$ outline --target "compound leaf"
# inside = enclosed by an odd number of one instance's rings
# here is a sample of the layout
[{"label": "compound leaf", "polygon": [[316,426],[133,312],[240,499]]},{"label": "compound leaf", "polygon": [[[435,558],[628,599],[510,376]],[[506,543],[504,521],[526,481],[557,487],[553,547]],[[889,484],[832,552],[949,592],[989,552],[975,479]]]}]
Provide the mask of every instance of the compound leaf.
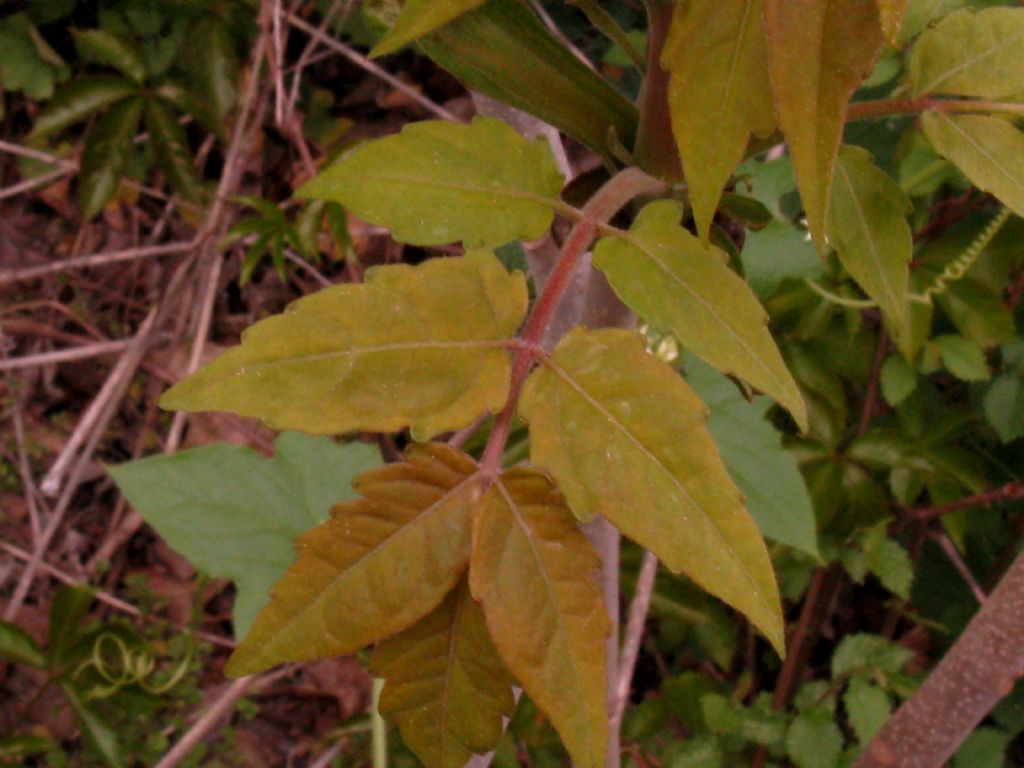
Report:
[{"label": "compound leaf", "polygon": [[522,273],[508,274],[491,252],[476,251],[459,258],[434,258],[414,267],[399,264],[368,271],[366,283],[334,286],[299,300],[286,312],[258,323],[243,333],[242,343],[163,394],[162,407],[183,410],[223,410],[261,418],[275,428],[299,430],[314,434],[344,433],[355,430],[392,431],[411,425],[419,438],[468,425],[485,410],[497,411],[507,399],[510,369],[505,340],[515,331],[524,316],[528,297]]},{"label": "compound leaf", "polygon": [[584,536],[557,489],[547,477],[534,469],[515,468],[498,477],[484,495],[474,526],[470,580],[473,596],[482,603],[490,633],[509,670],[554,725],[574,762],[580,768],[604,767],[607,728],[605,658],[604,642],[610,627],[603,599],[596,577],[601,561]]},{"label": "compound leaf", "polygon": [[385,55],[396,51],[408,44],[430,33],[461,15],[483,4],[484,0],[408,0],[405,5],[398,19],[388,32],[371,51],[371,57]]},{"label": "compound leaf", "polygon": [[681,207],[673,201],[657,201],[643,208],[629,232],[601,240],[594,250],[594,263],[604,274],[623,302],[659,329],[671,331],[684,345],[717,369],[736,375],[773,397],[790,411],[802,430],[807,427],[804,401],[767,328],[767,315],[746,283],[726,266],[726,254],[715,247],[706,247],[680,225]]},{"label": "compound leaf", "polygon": [[593,332],[576,329],[563,338],[547,365],[534,373],[527,383],[519,409],[530,425],[532,461],[551,472],[577,516],[587,520],[601,513],[633,540],[654,552],[672,571],[681,571],[705,589],[744,613],[783,653],[783,625],[776,583],[761,533],[744,506],[744,500],[730,478],[706,426],[708,410],[678,374],[645,351],[643,338],[635,333],[611,329]]},{"label": "compound leaf", "polygon": [[1018,215],[1024,216],[1024,134],[1011,123],[1001,118],[985,115],[955,115],[936,112],[926,112],[920,117],[925,134],[938,153],[955,164],[973,184],[997,197]]},{"label": "compound leaf", "polygon": [[223,443],[213,444],[162,456],[154,456],[107,469],[126,498],[156,531],[174,548],[198,568],[216,576],[232,579],[237,587],[233,619],[236,640],[243,638],[268,598],[270,590],[294,561],[293,539],[328,518],[331,505],[354,498],[352,478],[381,462],[377,448],[357,443],[340,446],[326,438],[283,432],[275,441],[275,457],[266,460],[250,448]]},{"label": "compound leaf", "polygon": [[462,768],[473,754],[491,751],[502,735],[502,716],[511,716],[515,703],[512,693],[512,681],[489,635],[482,609],[473,599],[465,579],[433,612],[403,632],[381,642],[371,656],[370,669],[375,676],[387,678],[381,694],[379,709],[382,715],[398,723],[404,741],[428,768]]},{"label": "compound leaf", "polygon": [[870,71],[883,43],[877,4],[863,0],[764,0],[764,13],[768,40],[770,71],[779,121],[789,144],[800,192],[811,232],[820,250],[824,252],[826,224],[833,181],[834,167],[842,133],[847,105],[854,91]]},{"label": "compound leaf", "polygon": [[60,89],[49,103],[43,108],[35,122],[29,138],[36,139],[55,133],[71,125],[84,120],[113,103],[119,101],[139,92],[138,85],[123,77],[112,75],[84,76]]},{"label": "compound leaf", "polygon": [[1017,96],[1024,91],[1024,8],[988,8],[977,13],[972,9],[962,9],[949,15],[933,28],[925,32],[915,44],[910,61],[910,82],[915,95],[938,93],[993,99],[1000,99]]},{"label": "compound leaf", "polygon": [[359,476],[353,485],[362,498],[334,507],[331,519],[299,537],[296,542],[297,560],[274,589],[272,599],[257,618],[251,630],[230,659],[225,671],[232,676],[242,676],[285,662],[344,655],[403,630],[434,609],[464,574],[470,551],[470,511],[479,495],[475,463],[466,455],[439,443],[409,447],[404,463],[385,466]]},{"label": "compound leaf", "polygon": [[171,111],[159,99],[146,99],[144,112],[146,125],[159,163],[172,187],[190,200],[198,200],[201,192],[201,184],[184,131]]},{"label": "compound leaf", "polygon": [[425,121],[407,125],[401,133],[365,144],[342,157],[297,191],[296,196],[338,202],[368,222],[388,227],[396,240],[419,245],[436,245],[461,240],[467,245],[500,245],[513,240],[539,238],[550,226],[563,181],[544,138],[530,142],[502,121],[480,117],[468,125],[439,121]]},{"label": "compound leaf", "polygon": [[909,265],[912,255],[912,236],[906,216],[913,210],[910,201],[896,182],[874,164],[870,153],[860,147],[844,146],[839,153],[829,219],[829,238],[843,266],[871,298],[877,302],[897,334],[905,319]]},{"label": "compound leaf", "polygon": [[699,234],[705,242],[724,186],[743,155],[752,134],[762,137],[770,135],[776,124],[767,67],[767,45],[762,21],[761,0],[701,0],[675,4],[670,31],[661,59],[661,65],[670,75],[668,98],[673,132],[679,148]]},{"label": "compound leaf", "polygon": [[129,157],[133,151],[133,140],[138,128],[145,99],[139,95],[117,101],[95,124],[90,131],[81,156],[78,193],[79,203],[84,219],[90,220],[100,213],[116,191]]}]

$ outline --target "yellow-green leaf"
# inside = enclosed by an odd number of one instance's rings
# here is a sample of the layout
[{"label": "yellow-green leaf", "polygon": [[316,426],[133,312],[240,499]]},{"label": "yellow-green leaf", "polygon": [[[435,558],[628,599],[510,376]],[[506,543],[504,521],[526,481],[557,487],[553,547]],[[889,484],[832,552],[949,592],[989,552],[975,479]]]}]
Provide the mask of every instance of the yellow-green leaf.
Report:
[{"label": "yellow-green leaf", "polygon": [[474,525],[470,580],[473,596],[482,603],[490,633],[509,670],[555,726],[576,766],[583,768],[604,768],[607,725],[605,639],[609,631],[609,622],[596,577],[601,564],[551,480],[535,470],[516,467],[496,479],[483,497]]},{"label": "yellow-green leaf", "polygon": [[231,657],[225,671],[233,677],[253,673],[280,663],[343,655],[401,631],[433,610],[464,574],[470,551],[470,512],[479,494],[476,465],[470,457],[439,443],[408,448],[405,463],[388,465],[359,476],[353,486],[362,498],[334,507],[331,519],[296,539],[297,559],[273,591],[271,602],[261,611],[248,635]]},{"label": "yellow-green leaf", "polygon": [[426,121],[407,125],[399,134],[367,143],[347,154],[302,186],[295,195],[340,203],[364,220],[390,228],[396,240],[419,245],[435,245],[461,240],[467,245],[500,245],[513,240],[539,238],[550,226],[563,182],[545,139],[527,140],[502,121],[480,117],[469,125],[440,121]]},{"label": "yellow-green leaf", "polygon": [[906,314],[906,297],[912,248],[912,235],[906,218],[913,208],[910,201],[897,183],[874,164],[870,153],[860,147],[844,146],[840,151],[837,166],[829,220],[829,237],[844,267],[870,297],[877,301],[894,334],[898,335]]},{"label": "yellow-green leaf", "polygon": [[990,8],[980,12],[965,8],[949,15],[933,28],[923,33],[914,46],[910,62],[910,81],[915,95],[936,93],[996,99],[1018,96],[1024,91],[1024,8]]},{"label": "yellow-green leaf", "polygon": [[389,54],[430,33],[466,12],[483,4],[484,0],[407,0],[401,14],[389,31],[376,45],[371,52],[372,57]]},{"label": "yellow-green leaf", "polygon": [[639,333],[609,329],[593,332],[575,329],[561,341],[547,365],[531,375],[519,406],[530,427],[532,461],[550,471],[576,515],[586,520],[602,513],[630,538],[654,552],[671,570],[683,572],[702,587],[747,615],[780,652],[784,652],[783,623],[776,583],[763,539],[721,460],[707,427],[708,409],[674,370],[647,353]]},{"label": "yellow-green leaf", "polygon": [[1010,122],[998,117],[983,115],[956,115],[937,112],[927,112],[920,116],[924,133],[938,153],[955,164],[971,182],[981,189],[994,195],[1018,215],[1024,216],[1024,134]]},{"label": "yellow-green leaf", "polygon": [[670,31],[661,59],[661,65],[670,75],[668,98],[673,132],[678,145],[699,234],[705,242],[724,186],[742,157],[752,134],[762,137],[769,135],[776,125],[767,68],[766,40],[762,20],[761,0],[697,0],[675,4]]},{"label": "yellow-green leaf", "polygon": [[473,599],[464,579],[433,612],[403,632],[379,643],[371,658],[369,667],[375,676],[386,678],[379,705],[381,714],[399,725],[404,741],[428,768],[462,768],[474,753],[484,753],[494,748],[502,733],[502,717],[511,715],[515,703],[512,693],[512,681],[489,635],[482,609]]},{"label": "yellow-green leaf", "polygon": [[160,401],[164,408],[190,411],[222,410],[260,418],[276,429],[293,429],[313,434],[335,434],[359,430],[391,432],[410,425],[419,439],[468,425],[484,411],[501,409],[507,397],[510,371],[508,355],[503,346],[518,327],[526,311],[527,293],[522,273],[508,273],[492,253],[475,250],[464,257],[431,259],[417,266],[393,265],[369,271],[365,283],[334,286],[299,300],[284,313],[259,322],[243,333],[242,343],[169,390]]},{"label": "yellow-green leaf", "polygon": [[764,0],[764,14],[769,44],[770,71],[779,121],[789,144],[799,188],[811,232],[820,250],[824,253],[826,224],[833,182],[833,172],[844,123],[847,105],[855,89],[870,72],[883,43],[878,7],[868,0]]},{"label": "yellow-green leaf", "polygon": [[806,428],[806,410],[802,397],[767,328],[767,315],[746,283],[726,266],[728,256],[716,247],[706,247],[680,225],[681,207],[673,201],[657,201],[643,208],[629,232],[603,239],[595,247],[594,264],[603,271],[621,300],[656,327],[672,332],[684,345],[717,369],[740,377],[774,398],[791,412],[801,429]]},{"label": "yellow-green leaf", "polygon": [[887,41],[894,46],[898,45],[899,36],[904,16],[907,10],[908,0],[876,0],[882,29]]}]

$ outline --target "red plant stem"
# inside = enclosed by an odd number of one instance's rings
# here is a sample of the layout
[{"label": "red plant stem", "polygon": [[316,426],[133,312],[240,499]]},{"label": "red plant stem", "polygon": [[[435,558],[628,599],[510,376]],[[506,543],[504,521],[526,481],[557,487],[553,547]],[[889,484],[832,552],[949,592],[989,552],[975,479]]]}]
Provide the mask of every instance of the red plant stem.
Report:
[{"label": "red plant stem", "polygon": [[887,117],[897,115],[914,115],[928,110],[949,113],[995,112],[1005,112],[1019,114],[1024,114],[1024,105],[1016,103],[967,99],[942,99],[929,96],[923,96],[915,98],[895,99],[856,102],[849,105],[846,118],[849,121]]},{"label": "red plant stem", "polygon": [[571,282],[580,258],[596,236],[601,225],[607,223],[628,201],[641,194],[657,194],[665,191],[664,183],[649,176],[637,168],[630,167],[621,171],[606,183],[588,202],[583,209],[581,218],[574,225],[562,247],[556,264],[545,288],[537,301],[521,335],[521,346],[513,361],[508,399],[491,432],[481,462],[481,469],[484,475],[495,476],[500,470],[501,458],[521,391],[544,334],[566,290]]},{"label": "red plant stem", "polygon": [[965,497],[949,503],[925,508],[911,509],[905,510],[908,515],[917,519],[927,521],[938,519],[946,514],[968,508],[986,506],[1003,501],[1024,500],[1024,481],[1012,481],[1000,487],[978,494]]}]

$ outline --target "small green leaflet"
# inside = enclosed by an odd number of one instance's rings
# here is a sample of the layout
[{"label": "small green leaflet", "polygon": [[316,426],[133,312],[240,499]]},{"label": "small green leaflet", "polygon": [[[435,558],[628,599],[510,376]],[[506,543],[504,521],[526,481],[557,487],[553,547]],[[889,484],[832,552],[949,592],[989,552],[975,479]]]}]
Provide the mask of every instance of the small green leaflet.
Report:
[{"label": "small green leaflet", "polygon": [[831,713],[826,708],[818,707],[802,713],[793,721],[786,735],[786,751],[796,768],[836,768],[844,742],[843,736]]},{"label": "small green leaflet", "polygon": [[371,58],[392,53],[444,25],[466,12],[483,4],[484,0],[407,0],[398,19],[388,32],[371,51]]},{"label": "small green leaflet", "polygon": [[235,581],[237,593],[234,612],[235,639],[244,637],[274,585],[294,560],[293,538],[327,519],[331,506],[355,497],[350,484],[355,476],[381,463],[377,448],[356,443],[339,446],[327,438],[285,432],[275,440],[275,456],[266,460],[250,448],[220,443],[107,468],[127,500],[166,541],[200,570]]},{"label": "small green leaflet", "polygon": [[959,379],[966,381],[984,381],[990,378],[990,373],[983,349],[974,342],[962,336],[949,334],[937,336],[931,339],[929,343],[937,349],[947,370]]},{"label": "small green leaflet", "polygon": [[338,202],[366,221],[388,227],[397,241],[420,245],[438,245],[462,240],[467,246],[487,245],[496,246],[515,240],[539,238],[551,224],[563,181],[545,139],[529,141],[501,121],[480,117],[468,125],[439,121],[426,121],[407,125],[399,134],[367,143],[348,153],[297,190],[296,196]]},{"label": "small green leaflet", "polygon": [[519,408],[530,427],[531,461],[551,472],[576,516],[587,521],[601,513],[633,540],[652,551],[673,571],[683,572],[703,588],[747,615],[782,654],[784,647],[782,618],[775,578],[761,534],[724,467],[706,425],[708,410],[677,372],[647,353],[641,335],[612,328],[591,332],[576,328],[563,338],[550,359],[528,379]]},{"label": "small green leaflet", "polygon": [[716,247],[706,247],[680,225],[681,207],[673,201],[656,201],[643,208],[629,232],[602,239],[594,250],[594,265],[601,270],[624,303],[657,328],[669,331],[686,347],[719,370],[736,375],[773,397],[792,414],[801,429],[807,428],[806,409],[798,387],[786,367],[767,327],[767,315],[746,283],[726,266],[727,255]]},{"label": "small green leaflet", "polygon": [[475,463],[470,457],[440,443],[407,448],[406,462],[388,465],[360,475],[353,485],[361,497],[333,508],[331,519],[301,535],[296,542],[297,559],[274,588],[271,599],[229,661],[224,672],[233,677],[260,671],[281,663],[344,655],[404,630],[435,609],[463,575],[468,564],[470,548],[470,511],[479,494]]},{"label": "small green leaflet", "polygon": [[116,192],[129,158],[134,151],[133,139],[138,129],[145,100],[142,96],[133,96],[117,102],[98,120],[89,132],[82,154],[78,182],[78,198],[83,218],[90,220],[100,213]]},{"label": "small green leaflet", "polygon": [[70,75],[70,69],[61,57],[49,45],[24,13],[13,13],[0,20],[0,50],[4,51],[0,64],[0,83],[4,90],[23,93],[31,99],[48,99],[53,95],[55,84],[64,81]]},{"label": "small green leaflet", "polygon": [[381,694],[379,709],[383,716],[398,723],[405,742],[429,768],[462,768],[474,753],[482,754],[492,749],[502,735],[502,717],[511,717],[515,704],[512,692],[512,681],[489,635],[482,609],[472,598],[467,581],[463,580],[433,612],[405,631],[379,643],[370,660],[370,672],[387,680]]},{"label": "small green leaflet", "polygon": [[769,44],[770,73],[779,121],[790,147],[797,178],[812,236],[823,254],[825,247],[826,224],[833,184],[834,167],[844,124],[847,103],[858,86],[869,73],[883,43],[878,7],[868,0],[764,0],[764,15]]},{"label": "small green leaflet", "polygon": [[984,191],[992,193],[1018,215],[1024,216],[1024,134],[1010,122],[999,117],[984,115],[956,115],[937,112],[926,112],[921,115],[921,123],[925,134],[937,152],[955,164],[971,182]]},{"label": "small green leaflet", "polygon": [[897,183],[875,165],[869,152],[859,147],[843,146],[839,152],[829,218],[829,236],[843,266],[871,298],[877,301],[895,336],[905,321],[907,288],[909,277],[909,265],[912,255],[912,236],[906,217],[912,210],[912,204]]},{"label": "small green leaflet", "polygon": [[82,77],[60,89],[54,97],[40,112],[29,136],[29,140],[36,140],[57,132],[71,125],[84,120],[113,103],[139,93],[138,85],[123,77],[110,75],[95,75]]},{"label": "small green leaflet", "polygon": [[607,734],[605,640],[610,628],[602,593],[597,580],[601,562],[565,504],[565,500],[548,477],[533,469],[513,468],[495,480],[484,496],[475,515],[470,580],[473,597],[482,604],[490,634],[510,671],[553,724],[578,768],[604,768]]},{"label": "small green leaflet", "polygon": [[814,510],[796,460],[781,444],[781,436],[764,417],[771,404],[764,398],[757,398],[752,404],[746,401],[732,381],[696,359],[688,359],[686,365],[686,380],[711,410],[708,426],[730,475],[746,498],[748,509],[764,535],[814,557],[819,558]]},{"label": "small green leaflet", "polygon": [[242,343],[163,394],[161,407],[187,411],[222,410],[261,418],[275,428],[299,430],[314,434],[338,434],[359,430],[388,432],[411,426],[418,439],[466,426],[486,410],[496,411],[504,405],[509,388],[510,365],[505,346],[526,313],[527,291],[522,273],[509,274],[491,252],[473,251],[463,257],[430,259],[415,267],[394,264],[368,271],[365,283],[338,285],[300,299],[284,313],[260,322],[243,332]]},{"label": "small green leaflet", "polygon": [[992,99],[1015,99],[1024,93],[1024,8],[995,7],[976,12],[967,8],[951,13],[932,29],[926,31],[915,44],[910,61],[910,82],[915,95],[935,93]]},{"label": "small green leaflet", "polygon": [[724,186],[742,157],[752,134],[764,138],[774,130],[776,123],[767,71],[767,44],[762,22],[761,0],[698,0],[675,3],[669,36],[662,54],[661,65],[670,75],[668,99],[673,131],[681,156],[699,234],[705,243]]},{"label": "small green leaflet", "polygon": [[866,745],[881,728],[890,716],[892,707],[889,695],[867,677],[857,676],[851,679],[843,698],[843,703],[850,724],[861,745]]}]

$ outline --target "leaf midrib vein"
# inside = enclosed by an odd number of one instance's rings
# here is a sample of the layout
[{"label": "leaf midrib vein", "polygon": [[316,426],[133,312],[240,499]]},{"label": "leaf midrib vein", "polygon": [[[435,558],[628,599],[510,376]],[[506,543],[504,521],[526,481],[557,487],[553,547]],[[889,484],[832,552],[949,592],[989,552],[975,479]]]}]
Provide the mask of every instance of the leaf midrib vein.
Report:
[{"label": "leaf midrib vein", "polygon": [[984,146],[976,142],[972,136],[961,128],[956,122],[940,112],[934,112],[935,115],[947,123],[974,149],[986,160],[990,162],[995,169],[1015,186],[1024,193],[1024,185],[1010,173],[990,154],[985,150]]},{"label": "leaf midrib vein", "polygon": [[779,389],[780,396],[789,390],[788,385],[777,377],[768,365],[758,356],[756,352],[736,331],[715,308],[684,280],[673,271],[663,260],[658,257],[653,249],[648,249],[645,243],[638,238],[631,232],[623,230],[617,230],[614,234],[628,242],[649,258],[670,280],[679,286],[697,301],[712,317],[717,324],[724,328],[727,332],[762,370]]},{"label": "leaf midrib vein", "polygon": [[871,257],[870,264],[883,290],[887,295],[893,309],[897,308],[900,300],[882,268],[880,255],[871,229],[857,193],[841,160],[836,165],[837,170],[841,177],[844,184],[847,188],[861,228],[864,233]]},{"label": "leaf midrib vein", "polygon": [[511,345],[511,339],[494,339],[496,340],[404,342],[346,349],[262,361],[242,362],[238,366],[246,369],[261,368],[289,365],[385,352],[410,351],[465,350],[507,348]]},{"label": "leaf midrib vein", "polygon": [[933,92],[938,86],[959,74],[965,70],[976,65],[981,61],[998,52],[1004,47],[1012,44],[1024,36],[1024,30],[1008,39],[997,43],[973,57],[965,60],[959,65],[941,74],[921,89],[918,93],[925,94]]}]

